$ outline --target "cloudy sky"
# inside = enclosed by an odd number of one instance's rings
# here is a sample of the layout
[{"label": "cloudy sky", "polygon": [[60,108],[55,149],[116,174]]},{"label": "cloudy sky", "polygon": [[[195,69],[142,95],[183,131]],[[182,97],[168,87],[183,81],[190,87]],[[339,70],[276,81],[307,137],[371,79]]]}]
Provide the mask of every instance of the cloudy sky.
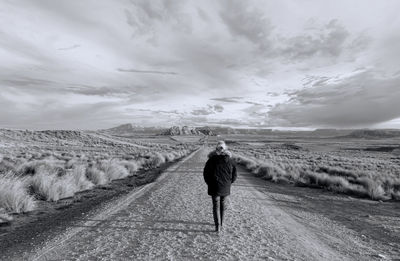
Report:
[{"label": "cloudy sky", "polygon": [[394,0],[259,0],[194,1],[156,0],[17,0],[0,0],[0,127],[38,129],[89,129],[106,128],[125,123],[150,126],[191,125],[222,125],[234,127],[293,128],[400,128],[400,1]]}]

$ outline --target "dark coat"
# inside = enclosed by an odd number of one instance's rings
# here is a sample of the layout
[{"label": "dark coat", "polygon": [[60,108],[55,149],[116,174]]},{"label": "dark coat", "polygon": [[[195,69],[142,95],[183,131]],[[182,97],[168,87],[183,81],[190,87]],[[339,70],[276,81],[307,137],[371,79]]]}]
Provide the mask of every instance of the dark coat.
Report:
[{"label": "dark coat", "polygon": [[236,168],[235,164],[231,158],[231,152],[227,151],[220,155],[219,155],[214,151],[209,154],[209,158],[205,166],[203,173],[204,179],[208,187],[208,195],[213,196],[226,196],[230,195],[231,184],[236,180],[237,176]]}]

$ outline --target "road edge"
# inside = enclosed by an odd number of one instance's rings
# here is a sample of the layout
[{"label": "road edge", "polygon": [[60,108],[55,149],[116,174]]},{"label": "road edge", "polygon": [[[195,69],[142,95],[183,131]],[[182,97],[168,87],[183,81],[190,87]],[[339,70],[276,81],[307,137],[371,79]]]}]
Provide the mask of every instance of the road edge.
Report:
[{"label": "road edge", "polygon": [[[28,253],[24,253],[22,258],[25,260],[48,260],[48,255],[56,253],[58,248],[67,245],[67,241],[75,235],[86,229],[88,227],[93,227],[100,223],[102,220],[127,206],[134,200],[150,190],[153,186],[167,177],[169,173],[173,172],[181,166],[185,162],[191,158],[202,149],[202,146],[185,157],[180,161],[166,169],[154,182],[135,188],[129,193],[119,198],[110,201],[106,204],[93,212],[86,215],[86,219],[90,217],[94,220],[84,222],[80,227],[72,227],[62,234],[57,236],[53,239],[49,239],[45,246]],[[19,260],[21,259],[16,259],[14,256],[12,260]]]}]

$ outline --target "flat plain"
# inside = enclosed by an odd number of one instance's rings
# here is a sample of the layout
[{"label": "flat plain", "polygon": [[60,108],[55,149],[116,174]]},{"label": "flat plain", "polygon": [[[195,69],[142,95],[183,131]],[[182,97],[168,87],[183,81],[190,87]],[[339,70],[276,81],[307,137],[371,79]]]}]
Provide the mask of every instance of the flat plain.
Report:
[{"label": "flat plain", "polygon": [[[50,131],[38,132],[1,130],[0,185],[7,187],[15,181],[20,194],[13,188],[11,196],[5,197],[4,190],[0,193],[3,223],[0,229],[0,243],[4,251],[0,257],[15,260],[21,258],[38,260],[42,258],[87,259],[93,258],[108,260],[114,257],[123,260],[134,257],[139,260],[149,258],[163,258],[171,260],[208,259],[231,260],[235,259],[272,260],[362,260],[397,259],[400,255],[400,217],[399,190],[400,168],[400,139],[361,139],[337,137],[289,137],[282,135],[264,135],[238,134],[214,136],[114,135],[104,132]],[[237,163],[240,177],[233,187],[229,210],[227,228],[221,236],[212,232],[211,206],[202,179],[202,168],[217,140],[225,140]],[[68,195],[63,189],[51,189],[58,185],[71,188]],[[198,148],[202,148],[183,163],[182,159]],[[10,198],[18,203],[14,205],[9,203]],[[104,242],[98,241],[93,238],[103,238]]]}]

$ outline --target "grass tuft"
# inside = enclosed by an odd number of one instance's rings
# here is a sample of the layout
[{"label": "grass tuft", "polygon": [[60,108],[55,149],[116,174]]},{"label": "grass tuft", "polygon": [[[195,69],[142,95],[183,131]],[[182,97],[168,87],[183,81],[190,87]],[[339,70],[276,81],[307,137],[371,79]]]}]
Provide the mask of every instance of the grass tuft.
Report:
[{"label": "grass tuft", "polygon": [[36,208],[36,203],[34,199],[28,192],[26,188],[27,182],[27,178],[22,178],[17,176],[10,172],[0,176],[0,208],[4,208],[8,211],[18,213],[31,211]]}]

